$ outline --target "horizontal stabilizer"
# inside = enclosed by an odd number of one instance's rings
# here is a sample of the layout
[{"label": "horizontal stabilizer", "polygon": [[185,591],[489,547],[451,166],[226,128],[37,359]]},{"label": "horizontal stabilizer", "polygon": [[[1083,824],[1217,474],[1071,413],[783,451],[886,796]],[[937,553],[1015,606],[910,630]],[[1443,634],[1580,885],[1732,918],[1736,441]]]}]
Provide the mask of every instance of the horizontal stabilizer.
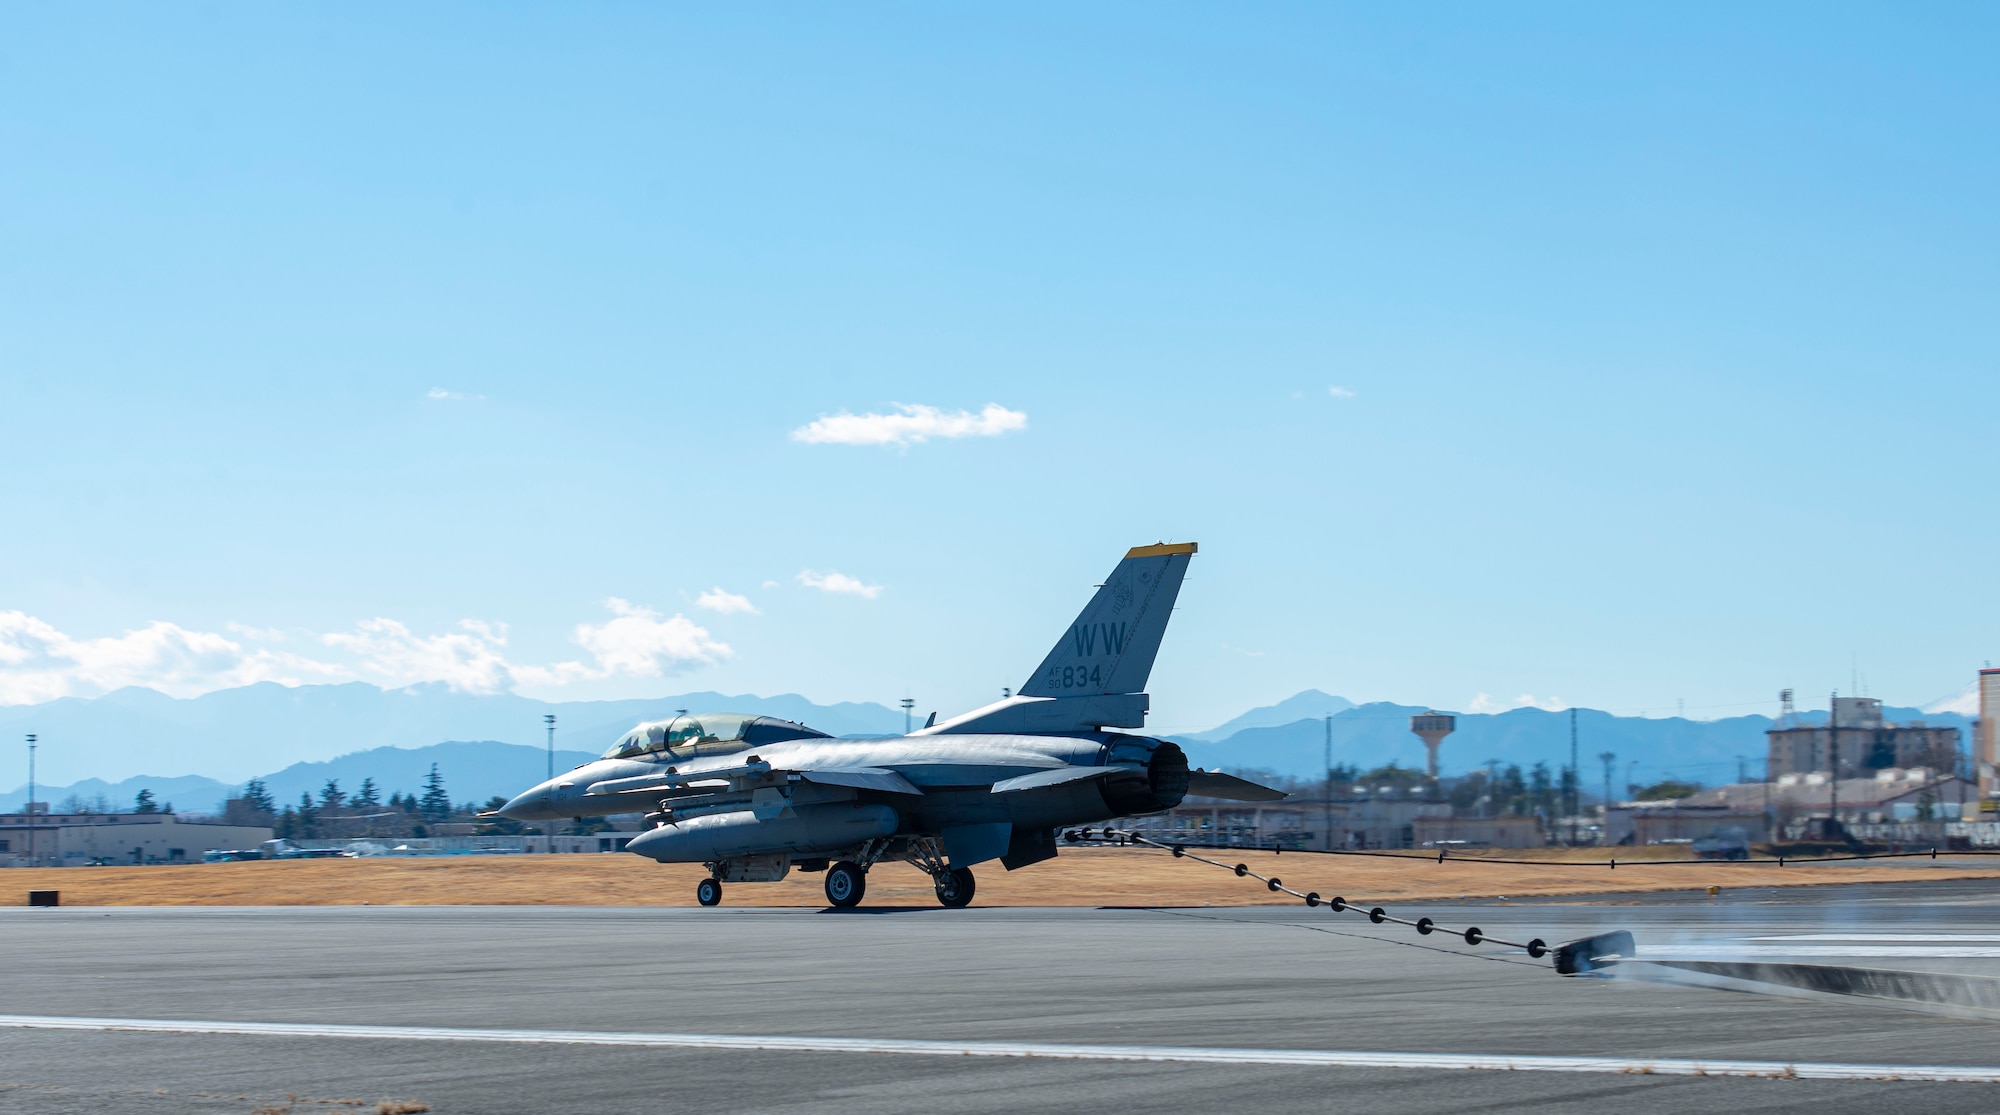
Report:
[{"label": "horizontal stabilizer", "polygon": [[1084,767],[1060,767],[1011,778],[995,783],[990,791],[995,794],[1010,793],[1069,783],[1119,773],[1141,771],[1142,767],[1121,764],[1108,766]]},{"label": "horizontal stabilizer", "polygon": [[921,795],[922,791],[899,773],[885,768],[860,767],[856,768],[813,770],[799,772],[802,779],[812,783],[903,794]]},{"label": "horizontal stabilizer", "polygon": [[1199,770],[1192,770],[1189,776],[1188,796],[1252,802],[1282,800],[1290,795],[1225,773]]}]

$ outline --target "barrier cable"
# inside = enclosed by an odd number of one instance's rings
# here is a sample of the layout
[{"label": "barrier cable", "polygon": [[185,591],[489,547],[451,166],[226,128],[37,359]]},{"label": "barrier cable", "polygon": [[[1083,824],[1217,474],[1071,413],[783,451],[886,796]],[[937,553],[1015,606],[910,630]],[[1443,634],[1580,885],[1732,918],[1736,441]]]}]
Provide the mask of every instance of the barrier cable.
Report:
[{"label": "barrier cable", "polygon": [[1392,923],[1413,928],[1422,936],[1440,932],[1458,937],[1471,946],[1490,943],[1522,949],[1532,958],[1539,960],[1550,954],[1550,946],[1539,936],[1524,943],[1491,936],[1476,926],[1459,929],[1446,928],[1427,916],[1409,920],[1391,915],[1381,906],[1364,907],[1339,896],[1323,900],[1317,892],[1302,892],[1285,885],[1278,877],[1259,874],[1250,870],[1245,863],[1230,864],[1191,852],[1185,844],[1166,844],[1133,831],[1108,828],[1100,830],[1084,829],[1066,831],[1063,838],[1070,843],[1100,843],[1118,846],[1146,846],[1170,852],[1173,856],[1232,871],[1236,876],[1258,880],[1274,893],[1282,892],[1302,900],[1309,907],[1318,907],[1324,902],[1333,913],[1353,912],[1366,917],[1374,924]]},{"label": "barrier cable", "polygon": [[[1604,867],[1615,870],[1619,866],[1633,867],[1681,865],[1779,866],[1905,858],[1976,857],[2000,856],[2000,849],[1955,850],[1933,846],[1924,850],[1901,852],[1860,853],[1825,856],[1782,856],[1738,859],[1708,858],[1567,860],[1528,860],[1499,858],[1480,855],[1456,857],[1458,863],[1516,865],[1543,867]],[[1257,847],[1230,844],[1181,841],[1167,845],[1146,837],[1145,842],[1161,848],[1177,847],[1222,850],[1233,849],[1283,854],[1383,858],[1444,863],[1449,858],[1449,849],[1441,847],[1436,853],[1412,854],[1379,850]],[[1137,839],[1140,834],[1117,829]]]}]

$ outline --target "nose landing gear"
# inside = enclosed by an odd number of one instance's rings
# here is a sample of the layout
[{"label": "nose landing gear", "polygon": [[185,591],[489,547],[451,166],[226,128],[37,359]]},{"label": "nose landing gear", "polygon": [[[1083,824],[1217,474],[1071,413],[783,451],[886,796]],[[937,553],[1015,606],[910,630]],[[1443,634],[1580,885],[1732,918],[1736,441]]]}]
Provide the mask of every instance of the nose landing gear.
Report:
[{"label": "nose landing gear", "polygon": [[718,905],[721,900],[722,892],[721,883],[713,877],[701,880],[697,887],[697,899],[700,905],[707,907]]},{"label": "nose landing gear", "polygon": [[969,904],[973,897],[975,889],[975,879],[970,868],[958,868],[942,873],[935,877],[935,889],[938,900],[944,907],[954,909],[963,908]]}]

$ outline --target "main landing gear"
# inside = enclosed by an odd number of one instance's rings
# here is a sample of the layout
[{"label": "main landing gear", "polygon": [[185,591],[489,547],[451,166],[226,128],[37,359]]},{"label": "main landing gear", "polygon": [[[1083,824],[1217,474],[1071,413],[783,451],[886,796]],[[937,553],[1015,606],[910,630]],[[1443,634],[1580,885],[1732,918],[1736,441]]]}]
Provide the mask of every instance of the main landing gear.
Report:
[{"label": "main landing gear", "polygon": [[720,881],[714,878],[702,879],[697,888],[697,899],[700,905],[707,907],[716,906],[721,901],[722,889]]},{"label": "main landing gear", "polygon": [[938,900],[944,907],[954,909],[963,908],[969,904],[973,897],[975,889],[974,875],[969,868],[959,868],[942,873],[935,877],[935,889]]},{"label": "main landing gear", "polygon": [[865,895],[866,885],[865,870],[853,861],[842,861],[832,865],[827,872],[824,883],[825,894],[830,904],[838,908],[851,908],[859,904]]}]

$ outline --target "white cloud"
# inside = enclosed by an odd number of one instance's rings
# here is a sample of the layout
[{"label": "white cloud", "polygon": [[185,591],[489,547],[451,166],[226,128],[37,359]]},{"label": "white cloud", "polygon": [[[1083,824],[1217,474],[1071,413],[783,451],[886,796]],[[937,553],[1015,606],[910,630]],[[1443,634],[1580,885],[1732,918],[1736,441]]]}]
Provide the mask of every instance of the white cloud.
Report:
[{"label": "white cloud", "polygon": [[773,580],[767,580],[763,582],[761,587],[768,589],[781,587],[780,582]]},{"label": "white cloud", "polygon": [[[663,617],[659,612],[613,597],[603,603],[617,617],[600,625],[578,624],[573,640],[594,655],[597,665],[578,669],[579,663],[564,663],[552,669],[570,672],[570,677],[553,682],[558,685],[572,679],[598,679],[615,676],[656,677],[718,662],[734,655],[730,646],[710,638],[709,632],[681,615]],[[517,679],[524,680],[521,670],[516,671]]]},{"label": "white cloud", "polygon": [[657,677],[712,664],[733,655],[731,648],[682,615],[669,616],[614,598],[604,602],[614,617],[600,624],[578,624],[572,639],[591,659],[538,665],[509,662],[506,625],[465,619],[456,630],[434,635],[417,634],[401,621],[379,617],[358,623],[351,631],[314,635],[320,657],[245,644],[284,637],[277,631],[229,624],[243,639],[187,629],[162,621],[115,636],[80,640],[20,611],[0,612],[0,705],[32,704],[69,696],[89,697],[127,686],[143,686],[181,698],[270,680],[286,685],[367,680],[390,688],[437,681],[465,692],[494,693],[525,686],[551,686],[616,677]]},{"label": "white cloud", "polygon": [[320,639],[326,646],[346,651],[356,659],[360,674],[391,688],[422,682],[443,682],[455,690],[477,693],[495,693],[506,689],[513,677],[502,651],[506,644],[506,627],[469,619],[460,622],[460,632],[431,636],[417,636],[402,622],[380,617],[359,623],[353,632],[325,634]]},{"label": "white cloud", "polygon": [[1970,717],[1978,715],[1979,709],[1977,681],[1969,683],[1954,695],[1940,699],[1924,707],[1922,711],[1932,714],[1947,713],[1955,713]]},{"label": "white cloud", "polygon": [[1265,652],[1243,648],[1225,642],[1222,647],[1225,651],[1248,657],[1256,658],[1265,656]]},{"label": "white cloud", "polygon": [[485,396],[451,391],[441,387],[432,387],[425,396],[430,400],[445,401],[483,400]]},{"label": "white cloud", "polygon": [[226,630],[250,640],[260,642],[285,642],[289,635],[280,628],[259,628],[229,620],[224,626]]},{"label": "white cloud", "polygon": [[1353,398],[1357,395],[1352,389],[1340,386],[1328,386],[1327,391],[1331,397],[1344,399]]},{"label": "white cloud", "polygon": [[758,608],[745,596],[728,592],[717,585],[700,594],[695,601],[696,606],[722,614],[760,614]]},{"label": "white cloud", "polygon": [[806,587],[818,589],[829,593],[858,595],[868,599],[875,599],[883,590],[883,586],[866,584],[857,578],[842,573],[830,571],[824,574],[809,570],[802,570],[797,576],[798,583]]},{"label": "white cloud", "polygon": [[990,402],[977,414],[964,410],[949,412],[925,405],[894,404],[898,413],[888,414],[871,413],[858,415],[845,412],[819,418],[790,432],[793,440],[810,444],[870,445],[903,447],[936,438],[990,437],[1026,428],[1027,415]]},{"label": "white cloud", "polygon": [[35,703],[73,695],[95,695],[128,686],[147,686],[175,696],[190,696],[216,689],[273,681],[297,685],[308,681],[341,680],[340,670],[301,656],[262,649],[250,650],[220,633],[191,631],[162,620],[116,636],[79,640],[37,618],[18,611],[0,612],[0,704]]}]

